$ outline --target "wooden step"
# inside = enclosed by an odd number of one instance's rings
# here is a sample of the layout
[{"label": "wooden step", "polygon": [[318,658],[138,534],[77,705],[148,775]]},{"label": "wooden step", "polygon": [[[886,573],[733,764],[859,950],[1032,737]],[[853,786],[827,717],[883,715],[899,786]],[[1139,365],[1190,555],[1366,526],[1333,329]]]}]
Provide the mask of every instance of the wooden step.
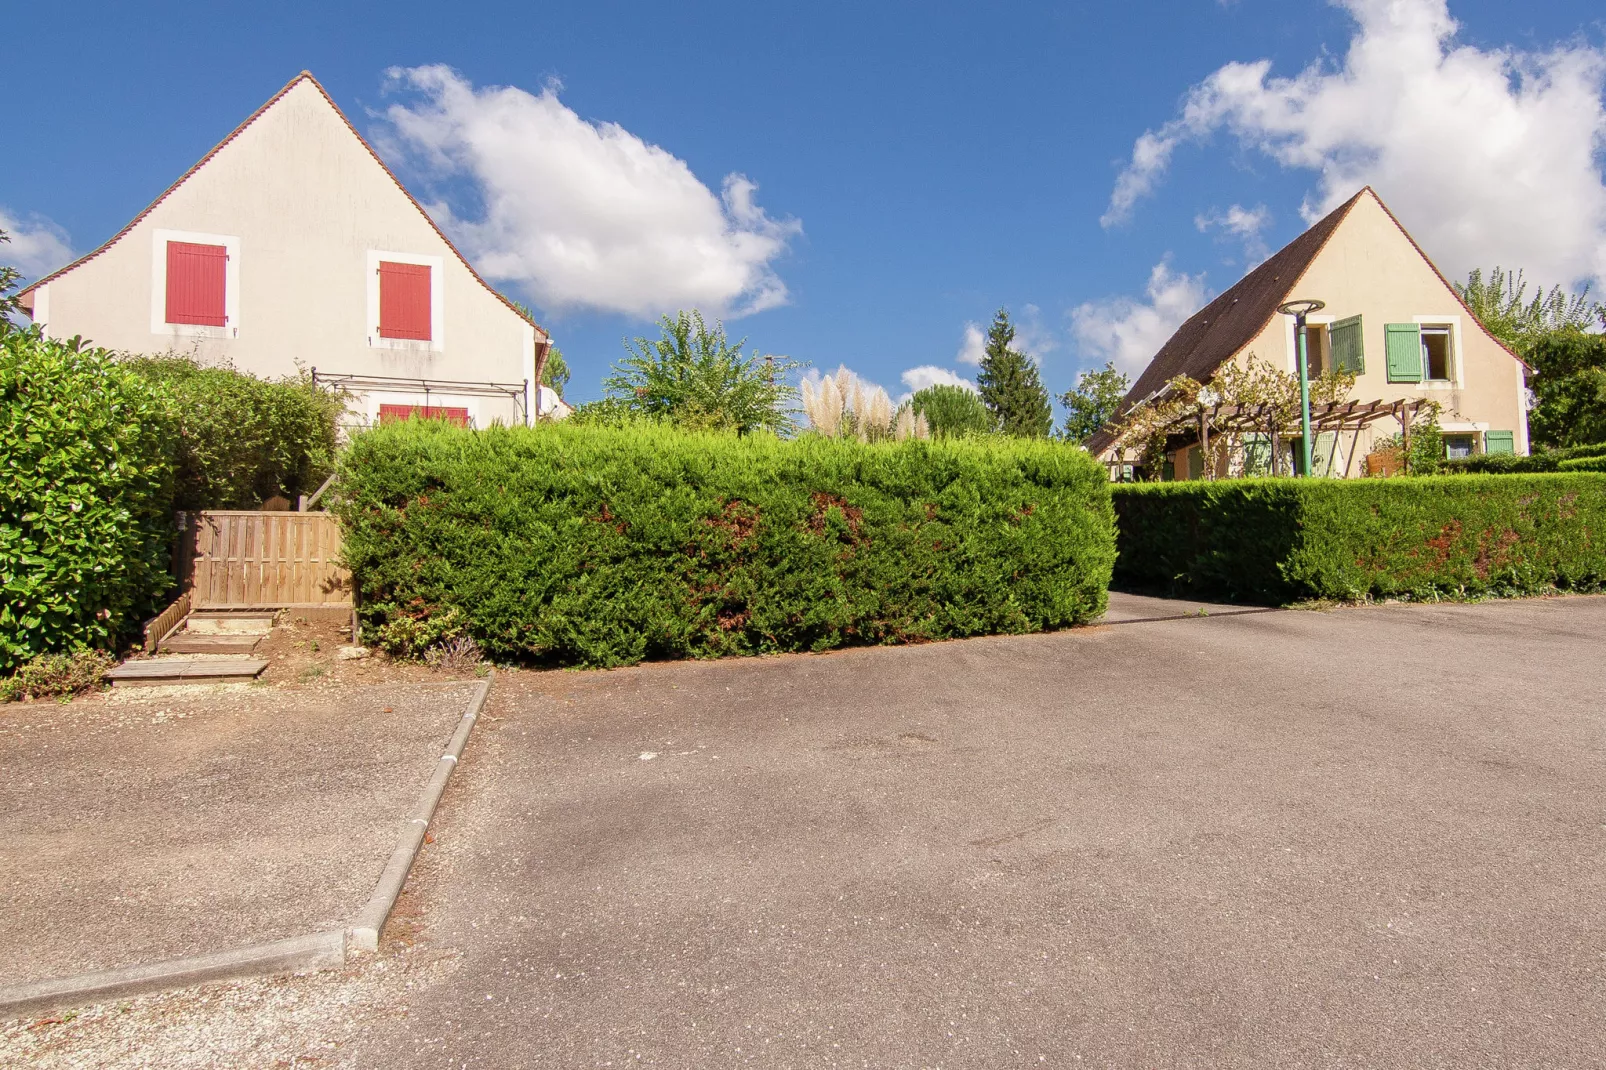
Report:
[{"label": "wooden step", "polygon": [[267,667],[268,661],[259,659],[220,658],[159,658],[150,660],[126,662],[110,671],[107,676],[115,686],[142,686],[247,682],[253,679]]},{"label": "wooden step", "polygon": [[263,635],[271,631],[274,617],[270,614],[236,612],[198,611],[190,613],[184,623],[183,630],[190,633],[213,634],[246,634]]},{"label": "wooden step", "polygon": [[197,654],[250,654],[264,636],[258,634],[226,633],[214,634],[182,630],[175,633],[162,643],[160,648],[162,652]]}]

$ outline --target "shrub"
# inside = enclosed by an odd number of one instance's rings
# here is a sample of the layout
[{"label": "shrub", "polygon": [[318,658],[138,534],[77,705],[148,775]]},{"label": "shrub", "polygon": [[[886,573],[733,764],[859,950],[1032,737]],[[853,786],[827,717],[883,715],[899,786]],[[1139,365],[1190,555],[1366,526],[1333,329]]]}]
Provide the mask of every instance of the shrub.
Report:
[{"label": "shrub", "polygon": [[1120,486],[1113,492],[1119,527],[1118,583],[1237,600],[1279,603],[1308,598],[1361,599],[1372,597],[1429,598],[1540,592],[1551,589],[1595,590],[1606,584],[1606,476],[1591,474],[1433,477],[1356,481],[1275,479]]},{"label": "shrub", "polygon": [[1606,454],[1596,456],[1585,456],[1561,460],[1558,465],[1558,470],[1564,472],[1606,472]]},{"label": "shrub", "polygon": [[926,417],[933,435],[940,438],[960,437],[990,433],[998,426],[996,419],[976,391],[958,385],[936,384],[914,393],[910,401],[914,411]]},{"label": "shrub", "polygon": [[471,431],[415,421],[379,427],[357,436],[342,460],[340,515],[345,527],[344,549],[370,631],[412,651],[467,635],[491,658],[595,666],[627,664],[650,658],[720,656],[1039,630],[1085,621],[1101,614],[1114,550],[1113,516],[1104,472],[1081,450],[1054,442],[863,443],[806,436],[797,440],[682,432],[666,427],[545,426]]},{"label": "shrub", "polygon": [[170,584],[172,466],[166,448],[168,401],[161,390],[116,363],[106,351],[43,338],[37,330],[7,332],[0,340],[0,634],[0,674],[41,654],[88,647],[109,649],[134,632]]},{"label": "shrub", "polygon": [[185,356],[126,356],[124,366],[174,397],[172,444],[176,469],[173,509],[254,509],[270,497],[281,494],[293,502],[298,494],[312,494],[333,469],[339,419],[345,407],[344,396],[314,385],[308,377],[268,381],[225,367],[204,367]]},{"label": "shrub", "polygon": [[1606,456],[1606,443],[1593,444],[1550,450],[1541,449],[1528,456],[1509,454],[1482,454],[1443,463],[1442,468],[1448,474],[1483,473],[1496,474],[1529,474],[1567,470],[1564,463],[1572,460]]},{"label": "shrub", "polygon": [[38,655],[18,668],[14,675],[0,680],[0,701],[10,701],[30,697],[73,695],[98,690],[104,685],[106,674],[112,666],[113,658],[102,650],[82,649],[71,653]]}]

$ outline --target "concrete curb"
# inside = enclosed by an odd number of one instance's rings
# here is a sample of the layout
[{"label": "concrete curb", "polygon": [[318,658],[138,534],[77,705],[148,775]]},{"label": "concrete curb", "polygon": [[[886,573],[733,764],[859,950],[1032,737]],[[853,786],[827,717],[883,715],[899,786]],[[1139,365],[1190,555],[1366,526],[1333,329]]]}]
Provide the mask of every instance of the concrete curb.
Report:
[{"label": "concrete curb", "polygon": [[327,931],[225,951],[0,988],[0,1021],[40,1011],[86,1004],[213,981],[326,969],[344,965],[352,950],[377,951],[379,934],[401,890],[424,840],[425,832],[486,699],[494,676],[494,670],[477,688],[431,778],[424,789],[371,896],[349,929]]},{"label": "concrete curb", "polygon": [[347,947],[363,951],[377,951],[380,932],[400,893],[416,857],[423,844],[428,825],[465,747],[470,734],[488,694],[494,675],[493,669],[470,700],[454,734],[401,833],[397,845],[370,898],[346,932]]},{"label": "concrete curb", "polygon": [[208,954],[168,960],[147,965],[89,973],[72,977],[0,988],[0,1020],[63,1006],[86,1004],[211,981],[330,968],[345,962],[345,933],[333,929],[308,935]]}]

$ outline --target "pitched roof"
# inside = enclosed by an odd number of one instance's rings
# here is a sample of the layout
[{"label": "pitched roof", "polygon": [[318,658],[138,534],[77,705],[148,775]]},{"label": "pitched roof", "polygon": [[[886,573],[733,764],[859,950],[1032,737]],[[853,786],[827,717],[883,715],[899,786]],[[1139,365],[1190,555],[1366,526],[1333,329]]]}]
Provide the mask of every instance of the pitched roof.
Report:
[{"label": "pitched roof", "polygon": [[[97,248],[21,290],[18,296],[24,297],[36,289],[64,275],[106,251],[153,211],[170,195],[302,81],[308,82],[316,89],[354,136],[408,200],[420,213],[475,280],[520,318],[546,335],[546,331],[509,299],[485,281],[407,189],[334,101],[328,92],[310,72],[304,70],[291,80],[200,159],[125,226]],[[33,302],[29,301],[22,306],[31,311]]]},{"label": "pitched roof", "polygon": [[[1222,366],[1262,332],[1292,292],[1302,276],[1355,205],[1364,197],[1371,196],[1466,311],[1474,324],[1483,327],[1454,287],[1443,275],[1369,185],[1329,213],[1185,322],[1160,349],[1123,399],[1120,414],[1159,391],[1170,380],[1183,374],[1201,383],[1208,382]],[[1114,442],[1114,434],[1102,429],[1085,442],[1090,452],[1100,453]],[[1486,334],[1520,362],[1518,356],[1485,329]]]}]

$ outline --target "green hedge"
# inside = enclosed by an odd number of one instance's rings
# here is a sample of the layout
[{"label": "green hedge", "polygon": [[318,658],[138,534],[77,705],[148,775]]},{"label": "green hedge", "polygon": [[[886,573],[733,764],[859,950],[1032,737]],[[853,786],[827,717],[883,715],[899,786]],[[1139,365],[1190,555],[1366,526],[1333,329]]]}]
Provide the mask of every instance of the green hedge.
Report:
[{"label": "green hedge", "polygon": [[91,647],[112,648],[135,631],[170,585],[168,570],[172,534],[168,402],[164,393],[117,364],[107,352],[42,338],[37,331],[9,331],[0,336],[0,675],[41,654]]},{"label": "green hedge", "polygon": [[465,635],[493,658],[591,666],[620,665],[649,658],[704,657],[1035,631],[1083,622],[1102,614],[1114,552],[1113,514],[1103,470],[1077,448],[1051,442],[916,442],[869,445],[805,436],[797,440],[694,434],[661,427],[549,426],[470,431],[410,420],[361,433],[342,458],[338,512],[368,634],[404,652]]},{"label": "green hedge", "polygon": [[175,469],[174,508],[182,510],[213,509],[257,509],[265,500],[280,494],[293,503],[299,494],[312,494],[333,469],[339,421],[346,399],[312,383],[309,376],[268,381],[227,367],[204,367],[184,356],[139,356],[122,358],[125,366],[172,396],[173,449]]},{"label": "green hedge", "polygon": [[1352,480],[1263,479],[1118,486],[1113,491],[1120,535],[1116,583],[1170,593],[1277,604],[1303,599],[1426,598],[1539,592],[1552,589],[1597,590],[1606,584],[1606,475],[1469,476]]},{"label": "green hedge", "polygon": [[1529,474],[1570,470],[1580,467],[1569,462],[1589,458],[1606,458],[1606,443],[1595,444],[1548,450],[1541,449],[1526,457],[1513,454],[1484,454],[1441,462],[1440,467],[1446,474]]}]

